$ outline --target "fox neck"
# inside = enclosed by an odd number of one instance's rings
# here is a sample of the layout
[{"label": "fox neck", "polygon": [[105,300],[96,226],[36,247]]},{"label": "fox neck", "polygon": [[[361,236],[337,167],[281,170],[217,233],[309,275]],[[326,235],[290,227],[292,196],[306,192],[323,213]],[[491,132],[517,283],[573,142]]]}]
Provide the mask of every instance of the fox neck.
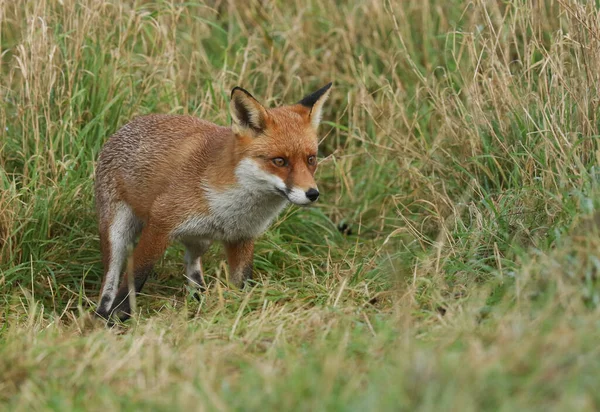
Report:
[{"label": "fox neck", "polygon": [[236,183],[224,190],[216,190],[209,188],[207,194],[211,216],[234,237],[255,237],[263,233],[286,205],[289,202],[274,189],[272,180],[279,178],[265,172],[251,159],[246,158],[239,161],[235,169]]},{"label": "fox neck", "polygon": [[173,236],[181,238],[192,237],[226,241],[230,242],[248,239],[253,239],[264,233],[272,222],[287,204],[288,200],[277,192],[270,181],[271,175],[263,171],[254,160],[246,158],[237,162],[234,168],[229,169],[233,176],[226,176],[227,184],[222,179],[219,185],[206,181],[202,186],[208,208],[207,213],[192,214],[174,231]]}]

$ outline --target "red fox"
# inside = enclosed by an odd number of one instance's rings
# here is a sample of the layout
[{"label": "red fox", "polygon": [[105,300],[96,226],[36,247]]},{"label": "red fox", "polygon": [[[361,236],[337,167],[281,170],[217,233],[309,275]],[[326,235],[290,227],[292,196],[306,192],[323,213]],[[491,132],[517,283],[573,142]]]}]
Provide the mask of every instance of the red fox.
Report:
[{"label": "red fox", "polygon": [[[116,132],[103,147],[96,167],[95,194],[103,262],[105,273],[97,315],[110,320],[113,315],[124,321],[130,317],[129,293],[139,293],[157,261],[162,255],[171,241],[180,241],[185,247],[185,274],[190,284],[200,290],[205,287],[200,258],[214,240],[223,243],[229,267],[229,282],[240,288],[252,276],[254,240],[265,231],[288,202],[304,206],[316,201],[320,194],[313,177],[317,166],[317,128],[321,119],[323,106],[330,92],[331,83],[292,105],[269,109],[260,104],[249,92],[239,87],[232,89],[230,105],[232,127],[224,127],[189,116],[177,115],[149,115],[136,118]],[[139,240],[133,251],[133,280],[125,273],[119,285],[119,279],[127,259],[128,249],[139,234]]]}]

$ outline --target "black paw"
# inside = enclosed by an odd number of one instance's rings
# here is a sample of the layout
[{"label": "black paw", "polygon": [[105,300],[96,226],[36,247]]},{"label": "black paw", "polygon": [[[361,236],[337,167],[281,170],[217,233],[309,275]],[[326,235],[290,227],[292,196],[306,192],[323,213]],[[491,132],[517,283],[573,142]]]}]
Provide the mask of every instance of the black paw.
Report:
[{"label": "black paw", "polygon": [[207,287],[202,275],[199,271],[195,271],[190,277],[190,286],[193,290],[192,296],[199,302],[202,293],[206,292]]},{"label": "black paw", "polygon": [[107,309],[98,308],[94,313],[95,316],[103,319],[104,320],[109,320],[109,311],[105,310]]},{"label": "black paw", "polygon": [[108,296],[103,296],[100,301],[97,309],[95,312],[96,316],[100,317],[106,320],[108,320],[110,313],[109,307],[110,297]]},{"label": "black paw", "polygon": [[112,312],[113,316],[116,315],[116,317],[120,320],[118,321],[124,322],[128,320],[131,316],[131,311],[129,301],[129,299],[125,299],[127,300],[122,301],[119,305],[113,308],[111,312]]},{"label": "black paw", "polygon": [[346,222],[342,221],[339,225],[338,223],[338,231],[344,235],[352,235],[352,229]]},{"label": "black paw", "polygon": [[201,285],[195,284],[197,285],[191,285],[190,288],[190,292],[192,296],[196,301],[200,302],[201,300],[202,295],[206,292],[207,289],[205,285]]},{"label": "black paw", "polygon": [[253,283],[253,266],[254,265],[250,264],[243,268],[242,275],[242,288],[244,288],[248,285]]},{"label": "black paw", "polygon": [[129,298],[128,294],[124,293],[119,293],[114,300],[112,307],[107,311],[103,311],[99,314],[103,317],[109,322],[109,326],[113,326],[113,320],[118,319],[123,322],[127,320],[131,317],[131,311]]}]

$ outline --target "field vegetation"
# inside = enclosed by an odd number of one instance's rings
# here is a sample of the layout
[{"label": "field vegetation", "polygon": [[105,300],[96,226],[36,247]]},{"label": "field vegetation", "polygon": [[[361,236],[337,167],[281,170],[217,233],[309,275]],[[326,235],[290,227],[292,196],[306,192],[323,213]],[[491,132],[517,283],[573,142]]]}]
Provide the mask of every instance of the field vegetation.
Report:
[{"label": "field vegetation", "polygon": [[[424,410],[600,410],[600,214],[600,144],[600,9],[598,3],[563,0],[382,0],[234,1],[0,0],[0,403],[5,410]],[[331,80],[335,85],[324,111],[317,179],[322,195],[315,208],[289,207],[256,245],[254,284],[240,292],[220,283],[227,271],[221,247],[213,247],[204,260],[205,271],[216,280],[198,302],[185,285],[182,247],[171,246],[139,298],[134,319],[110,330],[92,316],[103,277],[93,198],[94,161],[107,138],[134,116],[149,113],[189,114],[227,125],[230,89],[241,85],[270,106],[294,102]]]}]

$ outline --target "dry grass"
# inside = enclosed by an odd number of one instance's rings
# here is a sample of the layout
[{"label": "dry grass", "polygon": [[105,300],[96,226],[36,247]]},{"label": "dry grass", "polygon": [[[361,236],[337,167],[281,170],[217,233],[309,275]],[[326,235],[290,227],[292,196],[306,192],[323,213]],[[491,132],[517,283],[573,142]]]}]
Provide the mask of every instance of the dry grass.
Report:
[{"label": "dry grass", "polygon": [[[0,401],[11,410],[199,409],[204,410],[514,410],[597,410],[600,406],[598,391],[599,238],[597,213],[600,64],[600,13],[596,4],[571,1],[403,1],[215,2],[47,0],[0,1],[0,289],[3,299],[0,332]],[[226,125],[229,89],[240,84],[271,105],[293,101],[331,79],[335,88],[325,112],[318,179],[324,197],[314,209],[289,208],[256,246],[256,287],[239,293],[216,284],[197,304],[184,287],[181,249],[171,248],[139,301],[138,314],[130,324],[109,331],[89,316],[99,290],[101,268],[92,194],[94,162],[106,138],[134,115],[152,112],[189,113]],[[209,274],[218,278],[226,267],[218,247],[205,260]]]}]

